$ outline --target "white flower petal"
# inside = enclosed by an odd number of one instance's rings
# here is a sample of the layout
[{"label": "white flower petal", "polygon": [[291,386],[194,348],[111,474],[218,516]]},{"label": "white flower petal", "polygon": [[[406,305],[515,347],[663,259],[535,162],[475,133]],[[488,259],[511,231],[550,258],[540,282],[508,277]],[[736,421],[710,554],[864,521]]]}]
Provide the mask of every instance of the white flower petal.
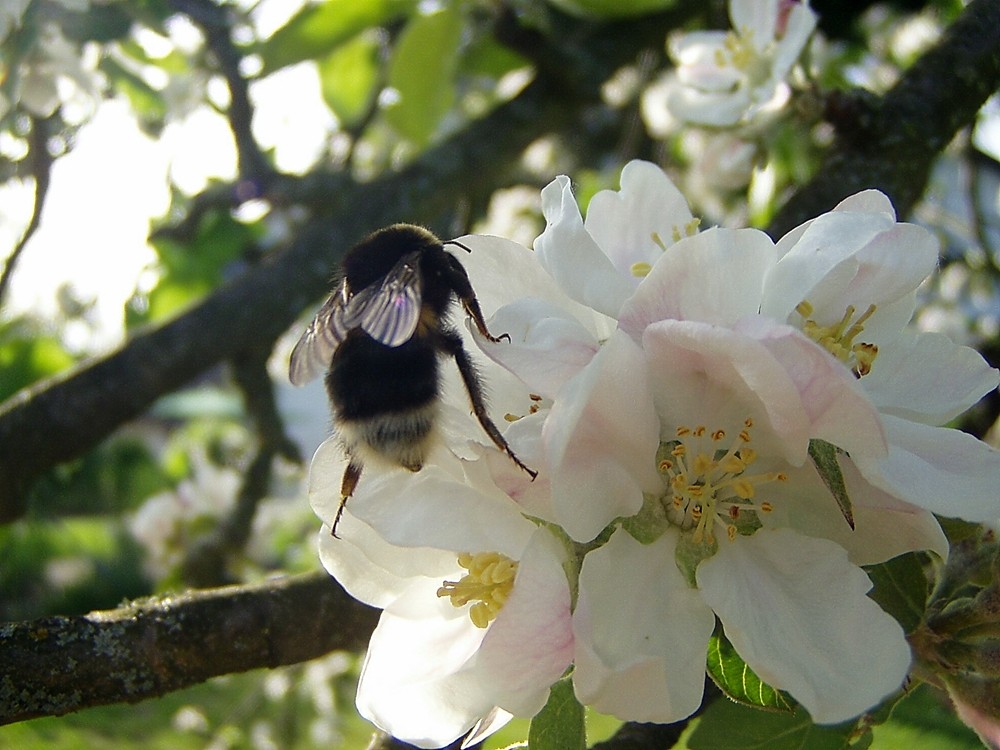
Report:
[{"label": "white flower petal", "polygon": [[547,225],[543,233],[535,240],[534,248],[541,263],[562,289],[571,298],[604,314],[615,318],[622,303],[631,293],[633,287],[630,280],[618,273],[613,264],[586,230],[568,176],[559,176],[542,190],[542,207]]},{"label": "white flower petal", "polygon": [[834,207],[833,211],[844,211],[878,213],[883,214],[893,222],[897,219],[894,207],[888,197],[880,191],[875,189],[867,189],[859,192],[844,199]]},{"label": "white flower petal", "polygon": [[446,449],[435,448],[427,465],[416,474],[401,470],[387,471],[376,476],[365,476],[356,497],[351,499],[347,512],[373,528],[389,543],[402,547],[426,547],[456,551],[489,550],[500,552],[514,559],[519,558],[535,526],[522,517],[519,507],[496,487],[489,474],[489,468],[486,461],[458,461]]},{"label": "white flower petal", "polygon": [[572,661],[573,655],[569,585],[563,567],[565,552],[547,530],[538,528],[520,560],[513,590],[485,637],[479,650],[470,664],[484,679],[483,691],[488,691],[498,706],[515,715],[529,717],[537,713],[546,703],[550,686],[560,678]]},{"label": "white flower petal", "polygon": [[907,552],[925,550],[934,552],[944,560],[950,551],[948,541],[935,517],[929,512],[904,502],[873,486],[862,477],[850,459],[844,456],[839,462],[852,508],[855,527],[851,528],[829,489],[825,486],[811,463],[796,469],[786,470],[788,481],[768,484],[759,494],[773,505],[773,511],[761,515],[762,523],[769,528],[791,528],[807,536],[829,539],[845,549],[852,563],[860,566],[880,563]]},{"label": "white flower petal", "polygon": [[477,337],[477,342],[484,353],[503,367],[517,375],[533,393],[553,399],[565,383],[579,372],[593,357],[600,348],[595,334],[562,308],[549,302],[533,298],[524,298],[501,308],[490,321],[490,329],[507,333],[511,340],[492,343]]},{"label": "white flower petal", "polygon": [[[827,303],[840,311],[828,313],[839,319],[849,301],[839,304],[836,296],[839,291],[841,295],[858,275],[860,263],[854,256],[880,234],[895,226],[884,215],[875,213],[831,212],[812,220],[803,232],[794,230],[777,242],[777,251],[780,258],[769,277],[761,307],[761,313],[779,320],[786,320],[802,300],[807,299],[821,311]],[[818,302],[812,301],[821,282],[827,286],[825,297]],[[833,321],[817,320],[823,324]]]},{"label": "white flower petal", "polygon": [[574,305],[556,282],[543,268],[536,253],[518,243],[499,237],[488,235],[465,235],[455,240],[470,249],[468,253],[451,245],[446,246],[449,252],[456,257],[466,270],[483,312],[487,319],[499,308],[524,297],[532,297],[546,300],[564,308]]},{"label": "white flower petal", "polygon": [[652,544],[641,545],[619,528],[605,545],[587,554],[580,573],[578,602],[573,617],[576,651],[574,689],[581,702],[624,720],[667,723],[679,720],[691,714],[701,704],[708,639],[714,627],[714,617],[695,590],[689,588],[673,559],[679,533],[671,529]]},{"label": "white flower petal", "polygon": [[845,551],[833,542],[805,537],[786,529],[764,530],[749,537],[739,537],[731,543],[723,541],[716,555],[702,562],[695,573],[702,596],[723,622],[726,634],[740,655],[765,682],[788,691],[808,709],[814,721],[823,724],[844,721],[862,713],[899,688],[910,666],[911,654],[900,625],[864,594],[872,587],[866,573],[849,562]]},{"label": "white flower petal", "polygon": [[440,580],[455,567],[455,554],[437,549],[405,549],[389,544],[369,526],[357,520],[349,512],[344,515],[338,528],[338,539],[331,535],[329,525],[323,524],[319,534],[319,556],[324,567],[344,588],[352,597],[372,606],[384,608],[408,590],[414,578],[423,576]]},{"label": "white flower petal", "polygon": [[843,365],[799,331],[789,326],[776,325],[767,319],[756,317],[746,319],[735,327],[736,332],[745,334],[759,340],[776,361],[781,363],[794,384],[809,419],[808,437],[823,439],[854,455],[884,456],[888,452],[879,414],[853,376]]},{"label": "white flower petal", "polygon": [[763,50],[774,40],[775,36],[779,10],[779,0],[730,0],[728,6],[730,21],[734,30],[741,36],[748,37],[759,50]]},{"label": "white flower petal", "polygon": [[745,86],[721,92],[708,92],[684,86],[675,86],[668,92],[667,105],[672,114],[677,118],[694,124],[715,127],[728,127],[737,124],[752,104],[751,92]]},{"label": "white flower petal", "polygon": [[972,436],[957,430],[920,424],[886,414],[883,419],[889,443],[889,456],[880,461],[855,460],[863,475],[875,485],[922,508],[941,515],[984,523],[995,522],[1000,515],[1000,452]]},{"label": "white flower petal", "polygon": [[904,331],[887,346],[881,347],[871,372],[861,379],[862,386],[881,411],[901,418],[933,425],[940,425],[963,413],[983,396],[996,388],[1000,380],[997,370],[989,366],[980,354],[973,349],[955,344],[945,334]]},{"label": "white flower petal", "polygon": [[[437,597],[436,592],[442,580],[427,579],[413,582],[406,594],[385,610],[372,636],[360,679],[356,702],[360,714],[395,737],[423,748],[442,747],[464,734],[494,707],[490,697],[480,689],[480,681],[463,668],[477,651],[486,632],[474,626],[466,613],[453,607],[447,599]],[[461,575],[456,564],[454,576]]]},{"label": "white flower petal", "polygon": [[553,505],[560,524],[572,538],[578,541],[589,541],[616,517],[634,515],[642,505],[642,491],[660,488],[660,480],[654,466],[660,428],[653,405],[649,381],[641,349],[624,333],[616,332],[604,345],[588,366],[564,387],[548,416],[542,432],[551,471]]},{"label": "white flower petal", "polygon": [[735,230],[714,228],[679,241],[664,253],[621,310],[618,325],[637,339],[648,324],[656,321],[670,319],[695,320],[713,324],[732,326],[739,318],[758,313],[765,279],[773,266],[775,255],[774,245],[765,233],[752,229]]},{"label": "white flower petal", "polygon": [[621,170],[621,191],[603,190],[594,195],[588,206],[585,224],[587,230],[611,260],[621,275],[626,278],[634,278],[634,284],[638,286],[639,278],[632,275],[633,264],[640,263],[653,265],[663,252],[664,247],[674,243],[674,236],[683,237],[692,216],[686,200],[664,172],[656,164],[634,159]]},{"label": "white flower petal", "polygon": [[810,9],[806,3],[794,3],[785,22],[784,34],[781,38],[774,56],[772,67],[772,79],[777,80],[783,79],[798,59],[817,24],[818,16]]},{"label": "white flower petal", "polygon": [[806,460],[810,435],[810,417],[798,394],[798,387],[782,363],[777,361],[761,342],[731,330],[699,322],[666,320],[646,327],[642,340],[650,368],[654,398],[665,439],[673,439],[673,430],[679,426],[706,425],[710,430],[723,429],[733,435],[738,434],[747,418],[752,419],[754,447],[760,455],[779,456],[792,465],[800,465]]}]

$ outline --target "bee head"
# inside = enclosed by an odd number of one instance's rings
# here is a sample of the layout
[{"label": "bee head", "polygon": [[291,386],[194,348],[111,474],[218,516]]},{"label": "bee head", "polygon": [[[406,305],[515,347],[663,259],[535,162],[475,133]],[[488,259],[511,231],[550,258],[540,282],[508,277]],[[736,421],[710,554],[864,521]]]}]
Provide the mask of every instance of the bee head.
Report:
[{"label": "bee head", "polygon": [[431,232],[419,226],[400,223],[375,231],[351,249],[345,256],[343,262],[343,271],[350,288],[356,292],[384,278],[401,258],[414,252],[443,247],[442,242]]}]

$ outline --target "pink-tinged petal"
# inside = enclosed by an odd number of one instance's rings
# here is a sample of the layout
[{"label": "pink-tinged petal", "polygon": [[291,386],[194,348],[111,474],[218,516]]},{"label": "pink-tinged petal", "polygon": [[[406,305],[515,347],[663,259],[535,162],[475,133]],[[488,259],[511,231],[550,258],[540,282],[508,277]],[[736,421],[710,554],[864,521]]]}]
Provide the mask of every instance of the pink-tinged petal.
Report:
[{"label": "pink-tinged petal", "polygon": [[728,229],[714,228],[679,241],[664,252],[629,300],[623,305],[619,318],[620,327],[637,339],[648,324],[666,319],[695,320],[729,327],[742,317],[758,313],[764,281],[774,262],[774,245],[765,233],[752,229]]},{"label": "pink-tinged petal", "polygon": [[[812,220],[804,231],[794,230],[777,242],[777,253],[780,258],[769,277],[760,313],[784,321],[803,299],[808,299],[819,310],[825,310],[811,299],[815,289],[822,281],[830,289],[846,289],[857,275],[859,262],[854,258],[855,254],[883,232],[892,228],[893,224],[884,215],[872,213],[831,212]],[[842,316],[847,303],[843,303],[836,315],[838,319]],[[830,302],[830,292],[821,303]],[[818,320],[822,325],[833,321]]]},{"label": "pink-tinged petal", "polygon": [[469,667],[476,670],[483,682],[482,689],[490,694],[498,706],[515,715],[531,717],[546,703],[550,686],[560,678],[573,659],[573,643],[570,590],[563,566],[565,551],[546,529],[538,529],[520,560],[513,591],[491,626]]},{"label": "pink-tinged petal", "polygon": [[731,435],[738,434],[747,418],[752,419],[754,447],[760,455],[776,455],[793,465],[800,465],[807,460],[810,422],[806,407],[798,396],[798,387],[782,363],[777,361],[761,342],[728,329],[699,322],[667,320],[652,324],[644,332],[642,341],[650,366],[654,398],[666,439],[673,439],[673,429],[683,425],[691,428],[704,424],[709,430],[723,429]]},{"label": "pink-tinged petal", "polygon": [[640,279],[632,274],[633,265],[637,263],[653,264],[663,252],[663,248],[673,243],[675,237],[683,236],[692,216],[686,200],[660,167],[647,161],[632,160],[621,171],[621,191],[603,190],[594,195],[588,206],[585,224],[587,230],[612,261],[620,274],[638,284]]},{"label": "pink-tinged petal", "polygon": [[739,537],[730,543],[722,539],[717,554],[699,564],[696,575],[701,594],[723,622],[726,634],[742,658],[765,682],[790,692],[810,713],[814,721],[821,724],[841,722],[857,716],[900,688],[912,659],[901,626],[866,595],[872,584],[865,572],[848,561],[846,551],[831,541],[806,537],[788,529],[762,530],[749,537]]},{"label": "pink-tinged petal", "polygon": [[904,331],[887,346],[881,347],[871,372],[860,380],[865,390],[881,411],[901,418],[933,425],[940,425],[961,414],[1000,384],[1000,373],[988,365],[981,355],[971,348],[955,344],[945,334]]},{"label": "pink-tinged petal", "polygon": [[[422,748],[437,748],[448,744],[469,730],[494,707],[489,694],[483,691],[479,677],[465,668],[480,646],[487,631],[475,627],[465,611],[454,608],[448,599],[435,595],[442,579],[414,580],[405,595],[386,608],[372,636],[361,675],[356,702],[361,715],[395,737]],[[456,564],[452,580],[458,580],[461,574]]]},{"label": "pink-tinged petal", "polygon": [[[876,311],[865,327],[865,331],[859,340],[878,341],[872,336],[875,331],[883,331],[882,335],[894,336],[909,319],[913,309],[913,293],[936,266],[938,255],[938,241],[927,229],[911,224],[896,224],[878,234],[846,260],[832,273],[815,285],[805,297],[815,308],[812,318],[822,324],[834,323],[840,320],[849,305],[862,314],[871,304],[876,304]],[[898,302],[904,302],[902,320],[895,320],[895,328],[879,327],[882,311]],[[849,268],[852,273],[844,273]]]},{"label": "pink-tinged petal", "polygon": [[753,317],[740,322],[734,330],[760,341],[775,360],[781,363],[794,384],[809,419],[809,437],[823,439],[854,455],[884,456],[888,451],[879,413],[848,369],[799,331],[789,326],[777,325],[765,318]]},{"label": "pink-tinged petal", "polygon": [[1000,452],[972,436],[957,430],[915,423],[885,414],[883,418],[889,443],[889,456],[881,461],[868,461],[858,458],[856,462],[863,475],[875,485],[915,505],[940,515],[984,523],[996,522],[1000,515]]},{"label": "pink-tinged petal", "polygon": [[568,176],[559,176],[542,190],[542,207],[547,229],[535,240],[534,247],[539,260],[546,270],[569,297],[606,315],[616,317],[621,304],[631,293],[633,287],[630,280],[618,273],[611,261],[586,230]]},{"label": "pink-tinged petal", "polygon": [[674,552],[680,533],[670,529],[654,543],[643,546],[619,528],[605,545],[589,553],[584,559],[579,580],[579,597],[573,620],[576,648],[574,687],[579,700],[599,711],[632,721],[667,723],[684,719],[701,704],[708,640],[714,627],[714,617],[697,592],[689,587],[675,564]]},{"label": "pink-tinged petal", "polygon": [[590,541],[616,517],[634,515],[641,508],[643,491],[659,489],[661,483],[655,468],[655,454],[659,440],[659,428],[642,351],[627,335],[617,331],[604,345],[588,366],[564,387],[550,412],[543,429],[543,437],[550,466],[554,509],[563,528],[576,541]]},{"label": "pink-tinged petal", "polygon": [[[807,536],[829,539],[845,549],[851,562],[860,566],[880,563],[907,552],[925,550],[934,552],[944,560],[949,554],[948,540],[933,514],[904,502],[873,486],[862,477],[849,458],[842,456],[839,462],[851,502],[855,527],[851,528],[829,490],[823,483],[812,464],[786,471],[788,481],[768,484],[759,492],[759,498],[772,503],[773,511],[760,517],[767,528],[790,528]],[[767,470],[762,465],[757,471]]]},{"label": "pink-tinged petal", "polygon": [[738,34],[749,38],[756,48],[763,50],[773,41],[775,37],[779,11],[779,0],[730,0],[728,7],[731,25]]},{"label": "pink-tinged petal", "polygon": [[562,386],[579,372],[593,357],[600,347],[595,334],[562,308],[544,300],[526,298],[502,307],[489,322],[491,330],[506,333],[511,340],[491,343],[477,335],[476,340],[483,352],[501,366],[517,375],[533,393],[549,398],[555,398]]},{"label": "pink-tinged petal", "polygon": [[553,505],[550,476],[542,435],[543,424],[549,413],[546,408],[519,419],[507,428],[505,437],[517,455],[528,465],[539,471],[538,475],[533,479],[517,466],[505,455],[494,449],[482,448],[483,459],[487,462],[493,482],[518,505],[522,512],[530,516],[558,524],[558,518]]},{"label": "pink-tinged petal", "polygon": [[777,80],[784,79],[801,54],[817,24],[818,17],[808,6],[805,2],[800,3],[796,2],[792,7],[785,22],[783,31],[772,64],[772,79]]}]

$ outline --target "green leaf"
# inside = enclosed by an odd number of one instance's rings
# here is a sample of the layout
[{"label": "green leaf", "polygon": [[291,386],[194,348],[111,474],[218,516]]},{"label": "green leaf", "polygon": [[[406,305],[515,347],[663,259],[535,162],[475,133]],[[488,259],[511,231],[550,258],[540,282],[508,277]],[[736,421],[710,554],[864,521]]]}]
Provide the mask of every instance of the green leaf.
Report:
[{"label": "green leaf", "polygon": [[0,326],[0,399],[0,403],[22,388],[48,376],[53,375],[70,367],[74,361],[73,357],[65,350],[61,342],[53,337],[32,332],[29,326],[22,326],[16,319]]},{"label": "green leaf", "polygon": [[710,639],[708,650],[707,669],[709,675],[719,688],[733,701],[753,707],[785,712],[794,711],[794,704],[786,695],[762,681],[741,658],[725,636],[720,623]]},{"label": "green leaf", "polygon": [[389,85],[398,92],[399,100],[385,108],[385,116],[390,125],[402,136],[419,145],[425,144],[433,134],[442,117],[452,105],[455,95],[454,74],[458,58],[458,50],[462,28],[462,18],[457,8],[451,6],[432,14],[418,16],[411,20],[399,39],[390,63],[388,78]]},{"label": "green leaf", "polygon": [[854,724],[832,726],[818,726],[813,724],[807,712],[801,708],[794,712],[767,712],[724,700],[716,700],[703,714],[696,728],[689,738],[687,745],[690,750],[847,750],[856,738]]},{"label": "green leaf", "polygon": [[475,39],[462,54],[461,64],[463,72],[473,75],[478,75],[498,79],[509,72],[532,65],[528,59],[511,49],[499,43],[491,36],[483,36]]},{"label": "green leaf", "polygon": [[821,478],[834,497],[849,526],[854,529],[855,525],[851,503],[837,457],[843,451],[834,445],[823,440],[814,438],[810,440],[808,450],[810,456]]},{"label": "green leaf", "polygon": [[377,90],[379,69],[378,62],[378,43],[376,38],[363,32],[341,46],[326,57],[318,61],[322,95],[326,103],[342,123],[350,127],[360,121],[369,110]]},{"label": "green leaf", "polygon": [[528,750],[584,750],[586,746],[586,731],[583,707],[576,698],[570,677],[565,677],[552,686],[547,703],[531,722],[528,737]]},{"label": "green leaf", "polygon": [[552,5],[572,15],[580,17],[625,18],[648,14],[668,9],[676,5],[676,0],[548,0]]},{"label": "green leaf", "polygon": [[888,613],[896,619],[907,633],[913,632],[922,620],[925,612],[928,595],[928,580],[923,567],[923,562],[919,554],[911,552],[901,555],[881,564],[865,567],[873,584],[873,589],[868,595],[874,600]]},{"label": "green leaf", "polygon": [[363,30],[384,24],[411,12],[416,5],[416,0],[329,0],[325,3],[307,6],[274,34],[260,49],[264,76],[283,67],[307,60],[321,58]]}]

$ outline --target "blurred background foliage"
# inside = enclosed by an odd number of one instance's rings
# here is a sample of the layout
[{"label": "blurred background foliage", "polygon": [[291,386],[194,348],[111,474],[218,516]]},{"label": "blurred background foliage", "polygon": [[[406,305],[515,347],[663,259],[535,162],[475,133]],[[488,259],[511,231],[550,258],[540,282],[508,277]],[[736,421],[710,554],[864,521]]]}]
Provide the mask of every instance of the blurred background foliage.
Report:
[{"label": "blurred background foliage", "polygon": [[[766,129],[750,134],[751,158],[726,167],[717,133],[679,124],[665,108],[660,88],[671,67],[664,48],[670,30],[725,27],[724,4],[655,0],[330,0],[311,2],[272,0],[8,0],[0,10],[0,259],[0,401],[16,400],[177,315],[285,247],[310,217],[326,211],[322,194],[308,193],[309,176],[334,174],[361,183],[400,169],[524,91],[544,64],[514,38],[539,38],[573,56],[579,29],[653,19],[663,26],[659,47],[645,49],[601,84],[601,102],[585,106],[578,128],[537,138],[486,200],[456,194],[448,225],[455,235],[472,230],[500,234],[528,244],[542,227],[537,190],[559,172],[572,174],[581,202],[614,183],[622,164],[633,157],[654,159],[667,169],[703,218],[702,224],[766,226],[786,197],[812,178],[835,133],[830,121],[831,91],[848,107],[885,92],[964,9],[961,0],[812,3],[822,20],[791,104]],[[114,607],[125,600],[184,588],[206,578],[191,573],[192,550],[212,539],[249,502],[247,527],[227,552],[216,582],[247,581],[318,568],[314,547],[317,525],[303,496],[304,466],[286,449],[269,461],[263,488],[249,488],[249,472],[261,447],[289,438],[307,458],[327,432],[326,406],[322,391],[292,392],[283,375],[297,327],[268,347],[270,380],[263,397],[229,361],[207,370],[92,450],[48,471],[32,488],[24,518],[0,527],[0,619],[26,620]],[[371,731],[351,709],[358,657],[337,653],[307,664],[222,678],[139,706],[107,707],[0,728],[0,748],[295,748],[364,747]],[[924,288],[918,323],[980,348],[995,365],[1000,357],[1000,100],[994,97],[938,158],[929,186],[911,218],[933,229],[942,240],[941,269]],[[980,744],[928,688],[907,697],[875,735],[873,748],[975,748]],[[148,161],[136,164],[161,179],[162,196],[125,202],[131,188],[107,173],[120,155],[111,139],[72,171],[60,171],[110,111],[130,125]],[[114,225],[135,214],[138,228],[112,249],[104,231],[60,214],[57,190],[88,208],[113,200]],[[973,414],[966,429],[986,435],[998,413],[995,399]],[[489,742],[493,748],[525,737],[525,725],[516,723]],[[274,186],[275,174],[300,178],[300,194]],[[596,716],[591,738],[608,736],[617,723]],[[278,428],[262,417],[261,400],[276,405]],[[114,290],[102,286],[103,276],[123,277]]]}]

